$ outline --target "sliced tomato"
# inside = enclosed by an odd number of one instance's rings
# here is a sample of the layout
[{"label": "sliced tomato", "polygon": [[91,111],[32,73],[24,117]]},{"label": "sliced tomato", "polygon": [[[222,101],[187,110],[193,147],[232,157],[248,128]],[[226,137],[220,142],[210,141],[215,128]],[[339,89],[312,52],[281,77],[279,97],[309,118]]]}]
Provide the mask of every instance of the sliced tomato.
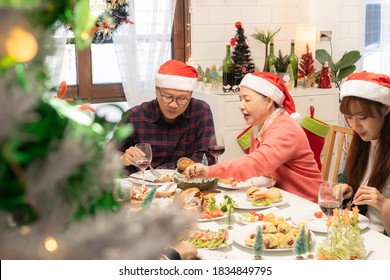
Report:
[{"label": "sliced tomato", "polygon": [[322,218],[323,217],[323,213],[319,211],[317,212],[315,212],[314,215],[316,218]]},{"label": "sliced tomato", "polygon": [[260,213],[258,213],[257,218],[258,216],[258,221],[262,221],[264,218],[264,214]]}]

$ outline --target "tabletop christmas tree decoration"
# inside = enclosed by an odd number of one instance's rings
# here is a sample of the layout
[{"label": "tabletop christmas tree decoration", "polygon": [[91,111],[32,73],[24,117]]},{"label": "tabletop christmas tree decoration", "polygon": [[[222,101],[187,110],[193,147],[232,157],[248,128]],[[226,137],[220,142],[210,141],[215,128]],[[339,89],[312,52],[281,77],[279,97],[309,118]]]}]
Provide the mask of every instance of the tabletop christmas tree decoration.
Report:
[{"label": "tabletop christmas tree decoration", "polygon": [[293,249],[294,254],[298,255],[295,257],[300,260],[304,259],[303,255],[307,252],[307,244],[305,231],[306,231],[305,225],[304,227],[303,225],[296,240],[295,241]]},{"label": "tabletop christmas tree decoration", "polygon": [[[116,199],[115,189],[116,179],[122,175],[123,167],[119,162],[118,142],[128,137],[132,130],[131,126],[123,125],[118,126],[97,115],[91,117],[63,99],[67,83],[61,83],[59,87],[50,85],[46,57],[56,53],[57,44],[53,35],[60,24],[71,26],[75,36],[75,45],[77,50],[87,47],[93,24],[86,23],[91,17],[88,0],[67,0],[61,1],[45,0],[21,7],[19,1],[6,1],[0,10],[1,19],[0,32],[4,38],[12,37],[13,52],[9,53],[4,45],[5,41],[0,41],[0,179],[0,259],[158,259],[163,248],[178,239],[181,231],[194,220],[192,216],[174,212],[166,213],[151,213],[129,214]],[[30,46],[18,38],[27,38],[32,45],[27,57],[24,53]],[[21,28],[26,32],[12,32],[16,28]]]},{"label": "tabletop christmas tree decoration", "polygon": [[228,209],[226,221],[228,225],[227,229],[233,229],[234,217],[234,211],[235,213],[234,207],[232,204]]},{"label": "tabletop christmas tree decoration", "polygon": [[252,251],[254,252],[255,256],[254,258],[257,260],[261,260],[264,252],[264,244],[262,227],[260,224],[256,229],[256,233],[255,242],[253,246]]},{"label": "tabletop christmas tree decoration", "polygon": [[312,236],[312,234],[310,230],[307,230],[307,239],[306,237],[307,245],[306,243],[307,251],[308,255],[307,256],[308,259],[313,259],[315,257],[313,253],[313,252],[315,245],[315,241]]},{"label": "tabletop christmas tree decoration", "polygon": [[300,59],[298,71],[298,79],[304,79],[303,87],[312,87],[314,83],[311,83],[312,79],[308,78],[313,75],[316,69],[315,70],[314,64],[314,60],[312,54],[310,51],[308,44],[306,46],[306,53],[302,54]]},{"label": "tabletop christmas tree decoration", "polygon": [[205,153],[203,153],[201,164],[206,165],[204,166],[208,166],[208,162],[207,157]]},{"label": "tabletop christmas tree decoration", "polygon": [[142,210],[147,210],[150,206],[155,197],[155,196],[157,190],[157,188],[152,188],[152,189],[147,195],[141,203],[141,205],[140,205]]},{"label": "tabletop christmas tree decoration", "polygon": [[232,46],[234,46],[234,50],[232,56],[234,63],[234,85],[239,85],[242,79],[247,73],[251,73],[255,71],[255,66],[253,61],[251,57],[251,52],[248,45],[247,38],[244,34],[244,30],[242,26],[241,22],[235,22],[235,26],[237,30],[235,37],[231,41]]},{"label": "tabletop christmas tree decoration", "polygon": [[322,68],[318,84],[318,88],[331,88],[331,79],[328,64],[326,61],[322,67]]}]

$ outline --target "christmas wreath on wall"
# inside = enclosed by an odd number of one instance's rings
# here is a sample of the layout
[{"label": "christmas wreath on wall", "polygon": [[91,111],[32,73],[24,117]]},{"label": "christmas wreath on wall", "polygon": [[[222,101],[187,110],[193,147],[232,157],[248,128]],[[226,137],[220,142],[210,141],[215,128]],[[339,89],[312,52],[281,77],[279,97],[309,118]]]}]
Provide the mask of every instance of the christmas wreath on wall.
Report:
[{"label": "christmas wreath on wall", "polygon": [[116,30],[122,23],[127,23],[132,24],[134,23],[127,19],[129,15],[127,2],[124,0],[106,0],[106,6],[104,12],[98,16],[96,23],[92,30],[93,36],[92,43],[102,43],[106,40],[109,40],[112,36],[112,35]]}]

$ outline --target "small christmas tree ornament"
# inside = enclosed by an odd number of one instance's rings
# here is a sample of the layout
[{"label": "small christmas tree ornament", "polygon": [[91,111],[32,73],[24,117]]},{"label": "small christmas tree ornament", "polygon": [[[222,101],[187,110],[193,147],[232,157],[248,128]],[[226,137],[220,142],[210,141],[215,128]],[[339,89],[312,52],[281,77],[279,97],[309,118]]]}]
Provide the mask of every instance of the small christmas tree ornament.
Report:
[{"label": "small christmas tree ornament", "polygon": [[283,77],[283,79],[288,90],[293,90],[294,86],[294,78],[293,69],[291,64],[289,64],[287,68],[286,73]]},{"label": "small christmas tree ornament", "polygon": [[257,260],[261,260],[264,252],[264,242],[263,237],[262,226],[258,226],[256,232],[255,242],[252,249],[255,255],[254,259],[255,258]]},{"label": "small christmas tree ornament", "polygon": [[140,205],[142,210],[147,210],[150,206],[152,202],[155,197],[155,196],[157,189],[156,187],[150,191],[141,203],[141,205]]},{"label": "small christmas tree ornament", "polygon": [[228,226],[227,228],[229,229],[233,229],[234,218],[234,214],[233,213],[235,212],[233,204],[232,206],[231,204],[229,208],[228,206],[227,218],[226,219]]},{"label": "small christmas tree ornament", "polygon": [[203,153],[201,164],[206,165],[204,166],[208,166],[208,162],[207,157],[205,153]]},{"label": "small christmas tree ornament", "polygon": [[251,57],[251,52],[249,46],[247,42],[247,38],[244,34],[244,30],[242,26],[241,22],[236,22],[235,27],[237,28],[237,32],[235,36],[236,40],[230,40],[234,45],[234,50],[232,56],[234,63],[234,85],[239,85],[243,77],[248,73],[253,73],[255,70],[255,66],[253,61]]},{"label": "small christmas tree ornament", "polygon": [[307,252],[307,248],[306,247],[307,243],[306,241],[305,226],[303,226],[300,231],[298,236],[294,244],[293,252],[297,255],[296,258],[297,259],[301,260],[304,259],[303,255]]},{"label": "small christmas tree ornament", "polygon": [[315,246],[315,242],[313,238],[312,239],[312,234],[310,230],[307,230],[307,239],[306,237],[307,242],[306,247],[307,245],[307,254],[308,252],[307,258],[309,259],[313,259],[315,257],[313,253],[313,250]]},{"label": "small christmas tree ornament", "polygon": [[331,79],[329,71],[328,62],[325,62],[323,66],[321,71],[319,83],[318,84],[318,88],[331,88]]}]

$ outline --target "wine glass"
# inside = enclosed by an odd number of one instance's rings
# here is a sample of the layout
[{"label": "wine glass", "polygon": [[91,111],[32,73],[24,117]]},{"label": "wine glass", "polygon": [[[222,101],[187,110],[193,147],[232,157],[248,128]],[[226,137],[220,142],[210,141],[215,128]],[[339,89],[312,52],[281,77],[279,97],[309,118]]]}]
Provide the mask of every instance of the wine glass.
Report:
[{"label": "wine glass", "polygon": [[152,152],[151,145],[148,143],[136,143],[135,148],[140,150],[145,155],[141,156],[139,152],[139,151],[134,153],[134,158],[135,162],[138,167],[142,171],[143,179],[142,187],[145,187],[145,174],[144,174],[147,167],[151,164],[152,158]]},{"label": "wine glass", "polygon": [[218,161],[218,157],[224,153],[225,151],[225,147],[224,140],[222,135],[221,134],[219,138],[215,135],[212,135],[210,138],[209,143],[209,147],[208,149],[211,155],[213,155],[215,158],[217,164]]},{"label": "wine glass", "polygon": [[327,182],[325,182],[320,184],[320,186],[318,196],[318,204],[321,209],[321,210],[328,218],[333,215],[333,209],[337,208],[340,209],[342,205],[342,196],[341,187],[339,184],[335,183]]}]

